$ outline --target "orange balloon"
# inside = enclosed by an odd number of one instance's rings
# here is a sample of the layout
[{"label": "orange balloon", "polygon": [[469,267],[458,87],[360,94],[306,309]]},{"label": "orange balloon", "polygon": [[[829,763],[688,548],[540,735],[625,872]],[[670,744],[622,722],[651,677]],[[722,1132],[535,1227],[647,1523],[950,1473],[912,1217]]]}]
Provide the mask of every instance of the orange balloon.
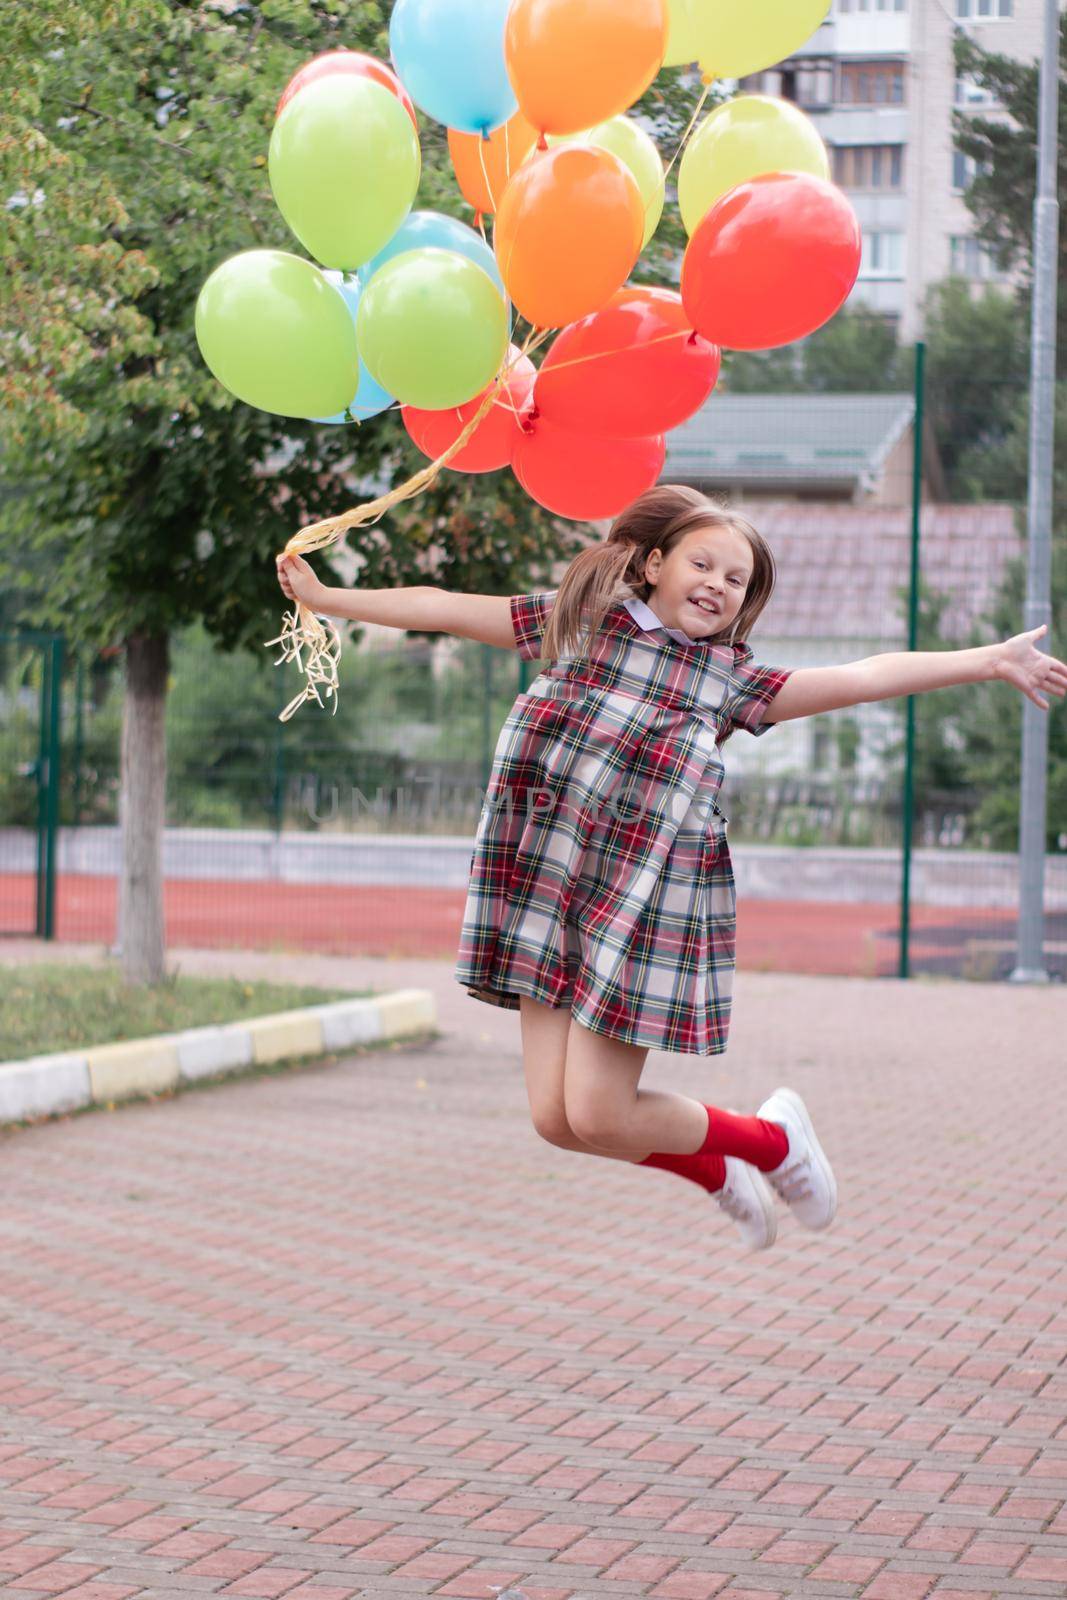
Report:
[{"label": "orange balloon", "polygon": [[668,0],[540,0],[512,0],[505,27],[505,66],[521,110],[539,132],[558,134],[577,133],[628,109],[644,92],[655,77],[666,53],[669,24]]},{"label": "orange balloon", "polygon": [[501,200],[494,230],[494,251],[508,295],[519,312],[536,328],[561,327],[600,308],[625,282],[639,256],[643,233],[643,205],[638,185],[627,167],[613,153],[596,146],[560,145],[532,154],[512,177]]},{"label": "orange balloon", "polygon": [[464,198],[481,214],[495,214],[508,181],[537,140],[537,132],[519,110],[506,123],[495,129],[485,139],[481,134],[448,129],[448,145],[457,181]]}]

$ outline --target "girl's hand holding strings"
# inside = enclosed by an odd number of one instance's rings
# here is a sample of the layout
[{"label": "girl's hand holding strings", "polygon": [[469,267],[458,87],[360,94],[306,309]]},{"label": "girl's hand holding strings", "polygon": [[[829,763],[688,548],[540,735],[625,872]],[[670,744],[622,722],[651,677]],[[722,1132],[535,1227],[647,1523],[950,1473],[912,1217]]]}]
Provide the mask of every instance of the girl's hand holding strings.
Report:
[{"label": "girl's hand holding strings", "polygon": [[297,601],[313,611],[322,609],[327,592],[326,586],[318,579],[309,563],[300,555],[283,553],[276,556],[277,575],[282,590],[288,599]]},{"label": "girl's hand holding strings", "polygon": [[995,659],[995,677],[1012,684],[1043,710],[1048,710],[1050,702],[1046,695],[1055,695],[1062,698],[1067,694],[1067,664],[1037,648],[1035,641],[1048,630],[1046,623],[1037,628],[1012,637],[996,648]]}]

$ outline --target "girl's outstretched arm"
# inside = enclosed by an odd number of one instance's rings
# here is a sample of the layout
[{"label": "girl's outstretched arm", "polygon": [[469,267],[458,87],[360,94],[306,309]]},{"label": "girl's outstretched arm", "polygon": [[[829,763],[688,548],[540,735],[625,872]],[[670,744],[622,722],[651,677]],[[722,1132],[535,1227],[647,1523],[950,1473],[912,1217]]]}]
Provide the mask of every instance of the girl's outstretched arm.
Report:
[{"label": "girl's outstretched arm", "polygon": [[774,723],[864,703],[986,680],[1000,680],[1012,684],[1042,709],[1049,709],[1049,695],[1067,696],[1067,664],[1037,649],[1035,642],[1048,629],[1045,624],[1001,643],[951,651],[883,653],[838,666],[795,669],[769,705],[763,720]]},{"label": "girl's outstretched arm", "polygon": [[416,631],[443,632],[514,650],[516,643],[509,597],[460,593],[426,585],[382,589],[332,588],[322,584],[307,561],[302,556],[277,556],[278,581],[288,598],[299,600],[312,611],[330,616]]}]

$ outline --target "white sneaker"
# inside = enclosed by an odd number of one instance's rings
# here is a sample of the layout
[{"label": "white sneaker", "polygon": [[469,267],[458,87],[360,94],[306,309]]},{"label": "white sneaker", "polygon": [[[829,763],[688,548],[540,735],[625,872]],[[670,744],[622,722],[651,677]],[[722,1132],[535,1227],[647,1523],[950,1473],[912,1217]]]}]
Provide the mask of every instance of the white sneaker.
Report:
[{"label": "white sneaker", "polygon": [[725,1180],[723,1188],[713,1193],[712,1197],[724,1212],[734,1220],[743,1241],[752,1249],[768,1248],[776,1239],[777,1223],[772,1192],[760,1171],[739,1158],[724,1156]]},{"label": "white sneaker", "polygon": [[828,1228],[836,1212],[837,1190],[832,1169],[815,1135],[809,1114],[799,1094],[788,1088],[777,1088],[755,1113],[759,1118],[780,1124],[785,1128],[789,1143],[788,1155],[780,1165],[764,1175],[772,1188],[786,1203],[803,1226],[813,1230]]}]

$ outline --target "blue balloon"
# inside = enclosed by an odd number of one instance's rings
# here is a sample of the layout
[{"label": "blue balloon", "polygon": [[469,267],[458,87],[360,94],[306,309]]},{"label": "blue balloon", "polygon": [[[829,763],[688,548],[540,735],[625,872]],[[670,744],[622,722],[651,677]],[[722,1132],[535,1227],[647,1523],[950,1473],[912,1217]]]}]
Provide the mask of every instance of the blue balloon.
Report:
[{"label": "blue balloon", "polygon": [[[360,358],[357,390],[347,409],[352,419],[359,421],[366,420],[380,413],[396,402],[394,398],[378,385]],[[355,323],[362,286],[355,273],[344,274],[336,269],[321,269],[324,277],[339,290]],[[308,419],[323,423],[342,424],[349,420],[344,411],[329,417],[316,417]]]},{"label": "blue balloon", "polygon": [[486,132],[504,123],[517,109],[517,101],[507,74],[504,55],[504,31],[510,0],[396,0],[388,30],[393,67],[416,105],[447,127],[468,132]]},{"label": "blue balloon", "polygon": [[411,211],[385,247],[360,268],[360,279],[365,286],[378,269],[395,256],[408,251],[428,246],[446,249],[467,257],[487,273],[507,304],[509,333],[513,322],[511,306],[493,251],[477,231],[455,218],[428,210]]}]

